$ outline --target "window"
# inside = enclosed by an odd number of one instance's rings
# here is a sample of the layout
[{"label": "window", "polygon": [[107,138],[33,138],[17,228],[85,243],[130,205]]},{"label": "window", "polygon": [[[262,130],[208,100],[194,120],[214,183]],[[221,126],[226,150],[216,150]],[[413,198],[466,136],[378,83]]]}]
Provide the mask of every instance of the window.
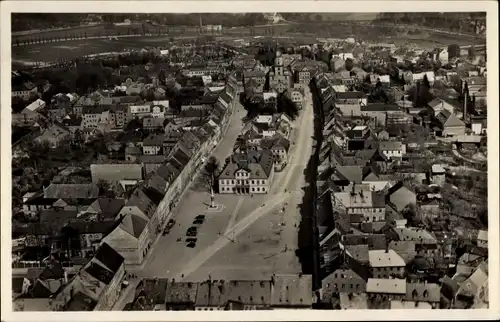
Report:
[{"label": "window", "polygon": [[231,180],[231,183],[234,184],[235,182],[235,180]]},{"label": "window", "polygon": [[350,288],[352,289],[353,288],[353,284],[350,284]]}]

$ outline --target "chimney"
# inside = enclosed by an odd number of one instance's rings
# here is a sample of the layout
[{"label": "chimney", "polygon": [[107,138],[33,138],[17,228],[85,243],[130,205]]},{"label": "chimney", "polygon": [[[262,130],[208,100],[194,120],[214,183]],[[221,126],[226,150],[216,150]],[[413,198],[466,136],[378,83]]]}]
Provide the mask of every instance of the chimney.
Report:
[{"label": "chimney", "polygon": [[386,243],[385,253],[389,253],[389,243]]},{"label": "chimney", "polygon": [[463,118],[464,122],[466,120],[467,112],[467,106],[468,96],[466,91],[464,94],[464,99],[463,114]]}]

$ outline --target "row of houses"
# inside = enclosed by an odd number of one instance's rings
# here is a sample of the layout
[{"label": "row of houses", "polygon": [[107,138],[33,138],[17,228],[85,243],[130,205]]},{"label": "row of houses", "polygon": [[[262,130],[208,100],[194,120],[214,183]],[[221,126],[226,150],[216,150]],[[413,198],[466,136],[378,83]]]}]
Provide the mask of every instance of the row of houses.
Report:
[{"label": "row of houses", "polygon": [[[413,122],[413,116],[407,116],[408,122],[393,122],[390,113],[410,114],[397,105],[376,107],[371,112],[365,94],[358,92],[338,92],[334,90],[331,77],[319,74],[315,79],[316,93],[320,104],[318,113],[323,114],[323,142],[320,148],[317,185],[318,197],[317,223],[319,232],[321,276],[322,280],[321,301],[325,308],[425,308],[456,307],[457,303],[471,302],[470,293],[465,300],[457,300],[457,296],[464,293],[465,283],[452,288],[456,291],[447,301],[444,295],[445,284],[442,278],[454,270],[458,260],[455,251],[459,239],[452,231],[438,232],[425,228],[412,226],[410,213],[430,214],[440,208],[439,193],[424,198],[395,170],[400,163],[406,162],[411,144],[390,130],[396,125],[410,126]],[[420,184],[442,186],[445,181],[445,171],[440,165],[433,165],[431,169],[409,171]],[[440,101],[433,101],[427,108],[430,115],[451,115],[449,106]],[[480,233],[473,249],[474,254],[484,248],[484,234]],[[460,135],[464,131],[463,127],[458,129],[443,121],[446,130],[452,135]],[[474,298],[478,297],[485,287],[484,278],[475,284]],[[459,282],[455,281],[447,284],[455,285]]]},{"label": "row of houses", "polygon": [[[168,149],[168,153],[161,155],[148,155],[140,156],[138,164],[94,164],[90,167],[93,184],[65,184],[53,183],[41,191],[25,194],[23,208],[26,214],[39,214],[39,222],[19,227],[14,227],[14,234],[36,240],[43,245],[47,243],[57,245],[58,232],[66,226],[74,227],[79,235],[90,235],[90,241],[82,245],[78,255],[91,254],[100,240],[104,241],[124,257],[126,264],[140,264],[147,254],[152,243],[164,224],[168,221],[177,202],[193,176],[220,138],[220,134],[227,125],[228,117],[235,101],[231,101],[225,107],[222,102],[217,103],[223,112],[212,119],[221,130],[207,132],[202,127],[186,131],[178,131],[179,136]],[[123,198],[103,198],[97,184],[103,181],[121,187]],[[225,93],[234,98],[238,89],[228,83]],[[97,221],[95,225],[85,225],[86,221]],[[22,254],[22,250],[17,251]]]},{"label": "row of houses", "polygon": [[194,311],[248,310],[298,309],[310,309],[316,301],[311,291],[312,285],[312,275],[292,275],[274,274],[270,279],[256,280],[208,280],[200,282],[181,282],[165,279],[148,279],[142,280],[136,290],[136,296],[133,301],[126,306],[124,310],[139,311],[145,310]]}]

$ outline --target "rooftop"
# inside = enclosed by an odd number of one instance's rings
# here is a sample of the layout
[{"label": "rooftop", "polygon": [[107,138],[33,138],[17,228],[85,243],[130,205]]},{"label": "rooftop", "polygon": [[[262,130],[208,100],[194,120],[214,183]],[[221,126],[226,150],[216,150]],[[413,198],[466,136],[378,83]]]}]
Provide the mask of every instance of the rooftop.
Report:
[{"label": "rooftop", "polygon": [[369,278],[366,285],[367,293],[395,294],[403,295],[406,294],[406,279],[385,279]]},{"label": "rooftop", "polygon": [[369,250],[369,258],[370,266],[379,268],[382,267],[404,267],[407,265],[403,259],[398,253],[391,249],[386,250]]}]

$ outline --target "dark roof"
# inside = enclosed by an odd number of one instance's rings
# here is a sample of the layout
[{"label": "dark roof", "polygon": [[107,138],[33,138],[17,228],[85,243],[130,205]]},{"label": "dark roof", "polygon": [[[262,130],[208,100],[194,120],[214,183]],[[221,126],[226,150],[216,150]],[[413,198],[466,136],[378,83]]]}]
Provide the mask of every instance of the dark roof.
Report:
[{"label": "dark roof", "polygon": [[399,111],[401,110],[398,105],[394,104],[378,103],[371,103],[365,106],[361,106],[361,111],[365,111],[368,112],[372,111],[375,112],[379,111],[380,112],[395,111]]},{"label": "dark roof", "polygon": [[114,274],[110,271],[102,266],[94,262],[90,262],[90,264],[84,269],[87,273],[103,283],[107,285],[110,283],[113,278]]},{"label": "dark roof", "polygon": [[357,234],[348,234],[344,236],[344,244],[349,245],[355,245],[366,244],[370,247],[368,248],[377,250],[386,248],[386,236],[383,234],[365,234],[361,235]]},{"label": "dark roof", "polygon": [[366,96],[367,95],[362,92],[357,91],[354,91],[350,92],[340,92],[336,93],[337,98],[338,100],[347,99],[365,98]]},{"label": "dark roof", "polygon": [[102,217],[111,218],[115,218],[116,216],[120,211],[124,205],[126,200],[122,199],[110,198],[98,198],[96,201],[99,205],[101,211],[100,213],[104,216]]},{"label": "dark roof", "polygon": [[64,278],[64,271],[63,267],[60,262],[56,261],[51,261],[40,274],[38,277],[39,279],[43,280],[56,279],[60,279]]},{"label": "dark roof", "polygon": [[42,210],[40,213],[39,218],[41,224],[47,224],[53,227],[57,227],[60,229],[65,224],[71,220],[77,218],[77,210],[60,210],[54,209],[56,210]]},{"label": "dark roof", "polygon": [[90,234],[101,233],[106,235],[110,232],[116,227],[118,223],[116,220],[94,221],[79,220],[77,221],[73,221],[68,224],[68,226],[76,230],[80,234]]},{"label": "dark roof", "polygon": [[81,292],[76,292],[78,293],[74,294],[64,308],[64,311],[93,311],[93,310],[97,304],[97,302],[87,295]]},{"label": "dark roof", "polygon": [[116,273],[122,264],[123,264],[124,260],[123,256],[121,255],[106,243],[104,241],[99,248],[96,253],[95,258],[102,262],[105,265],[113,272]]},{"label": "dark roof", "polygon": [[52,294],[52,293],[45,285],[42,281],[38,280],[36,280],[33,285],[30,291],[30,295],[34,298],[49,298]]}]

